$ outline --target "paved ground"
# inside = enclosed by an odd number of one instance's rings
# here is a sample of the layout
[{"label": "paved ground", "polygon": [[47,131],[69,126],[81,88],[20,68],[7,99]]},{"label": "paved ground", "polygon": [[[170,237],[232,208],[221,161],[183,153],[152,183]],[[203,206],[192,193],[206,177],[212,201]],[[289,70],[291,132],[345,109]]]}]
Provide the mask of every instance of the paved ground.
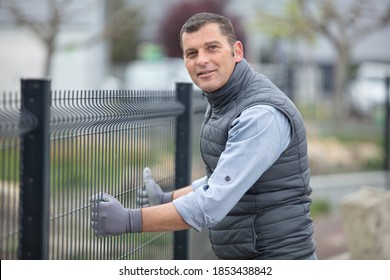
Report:
[{"label": "paved ground", "polygon": [[345,196],[356,192],[364,186],[369,186],[383,189],[390,188],[390,172],[377,171],[368,172],[341,174],[334,174],[319,176],[312,176],[311,183],[313,190],[313,201],[316,199],[330,202],[332,210],[331,214],[314,217],[314,224],[315,230],[314,234],[317,244],[317,255],[320,260],[329,259],[350,259],[346,239],[344,232],[342,218],[339,211],[339,206]]},{"label": "paved ground", "polygon": [[317,243],[317,255],[319,260],[336,259],[348,259],[349,257],[348,250],[344,233],[343,228],[342,219],[338,213],[334,213],[320,216],[314,218],[314,236]]}]

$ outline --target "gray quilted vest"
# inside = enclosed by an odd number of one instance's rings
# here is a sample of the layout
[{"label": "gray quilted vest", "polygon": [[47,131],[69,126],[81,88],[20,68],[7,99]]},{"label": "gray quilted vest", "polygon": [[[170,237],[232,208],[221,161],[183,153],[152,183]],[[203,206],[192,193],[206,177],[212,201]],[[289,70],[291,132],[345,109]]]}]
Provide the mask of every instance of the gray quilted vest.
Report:
[{"label": "gray quilted vest", "polygon": [[[306,132],[301,115],[289,98],[284,94],[266,77],[253,71],[247,62],[244,60],[237,64],[232,76],[226,85],[219,90],[207,95],[209,104],[202,127],[200,141],[201,150],[206,169],[207,175],[211,175],[216,167],[220,155],[224,151],[232,121],[245,109],[260,104],[264,104],[272,106],[284,113],[288,118],[292,127],[292,136],[291,143],[278,159],[259,179],[246,193],[221,222],[209,229],[210,240],[217,257],[221,259],[303,259],[309,256],[315,251],[316,245],[312,237],[313,233],[313,224],[310,215],[311,200],[309,196],[312,190],[309,183],[310,177],[310,171],[307,150]],[[238,169],[246,166],[237,166]]]}]

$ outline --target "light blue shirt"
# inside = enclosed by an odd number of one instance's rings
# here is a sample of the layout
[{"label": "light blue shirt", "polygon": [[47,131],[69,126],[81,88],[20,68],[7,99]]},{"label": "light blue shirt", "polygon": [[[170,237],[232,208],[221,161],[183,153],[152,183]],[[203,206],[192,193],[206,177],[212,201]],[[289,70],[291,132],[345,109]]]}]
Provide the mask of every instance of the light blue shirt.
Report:
[{"label": "light blue shirt", "polygon": [[[204,227],[210,227],[214,226],[224,218],[248,190],[273,163],[278,159],[281,154],[288,146],[291,140],[291,126],[287,118],[283,113],[271,106],[265,105],[257,105],[243,111],[239,117],[234,120],[228,134],[228,139],[225,150],[221,155],[216,168],[208,180],[204,177],[194,181],[191,186],[194,191],[173,201],[178,212],[187,224],[199,231]],[[228,175],[230,180],[224,180]]]}]

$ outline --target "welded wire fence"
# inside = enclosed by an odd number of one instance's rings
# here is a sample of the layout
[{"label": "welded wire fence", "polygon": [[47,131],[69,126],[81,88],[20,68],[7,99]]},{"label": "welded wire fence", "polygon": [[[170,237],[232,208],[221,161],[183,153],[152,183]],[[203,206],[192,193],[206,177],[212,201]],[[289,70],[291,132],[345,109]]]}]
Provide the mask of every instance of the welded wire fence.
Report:
[{"label": "welded wire fence", "polygon": [[[196,233],[192,231],[126,234],[113,237],[97,238],[91,229],[89,217],[90,209],[89,197],[100,192],[106,192],[116,197],[125,207],[136,208],[136,193],[142,186],[142,170],[147,166],[151,168],[154,178],[166,192],[204,174],[199,151],[198,135],[206,104],[199,92],[193,93],[189,84],[177,84],[177,91],[51,91],[49,81],[31,81],[22,81],[22,93],[2,94],[0,100],[0,210],[1,217],[0,244],[0,259],[176,259],[180,258],[197,259],[214,258],[206,232]],[[36,108],[45,94],[49,108]],[[186,178],[181,169],[184,165],[191,168],[191,178]],[[192,141],[183,141],[182,135],[190,135]],[[47,132],[42,126],[46,117],[48,124]],[[186,95],[190,97],[184,104],[180,98]],[[33,110],[48,112],[48,116],[38,113]],[[48,133],[47,142],[41,140]],[[183,159],[186,154],[191,156]]]},{"label": "welded wire fence", "polygon": [[0,226],[1,230],[0,249],[0,259],[16,258],[18,239],[19,196],[20,148],[20,135],[35,126],[36,122],[35,118],[29,115],[20,115],[20,93],[15,92],[0,94],[0,136],[0,213]]}]

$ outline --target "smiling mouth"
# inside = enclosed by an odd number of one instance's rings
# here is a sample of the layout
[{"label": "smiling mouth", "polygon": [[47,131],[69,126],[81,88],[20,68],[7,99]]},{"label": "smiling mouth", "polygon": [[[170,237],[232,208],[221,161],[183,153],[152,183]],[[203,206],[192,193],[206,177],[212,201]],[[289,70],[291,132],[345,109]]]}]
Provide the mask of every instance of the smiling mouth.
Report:
[{"label": "smiling mouth", "polygon": [[198,76],[205,76],[214,72],[216,71],[214,70],[211,70],[207,71],[203,71],[198,73]]}]

